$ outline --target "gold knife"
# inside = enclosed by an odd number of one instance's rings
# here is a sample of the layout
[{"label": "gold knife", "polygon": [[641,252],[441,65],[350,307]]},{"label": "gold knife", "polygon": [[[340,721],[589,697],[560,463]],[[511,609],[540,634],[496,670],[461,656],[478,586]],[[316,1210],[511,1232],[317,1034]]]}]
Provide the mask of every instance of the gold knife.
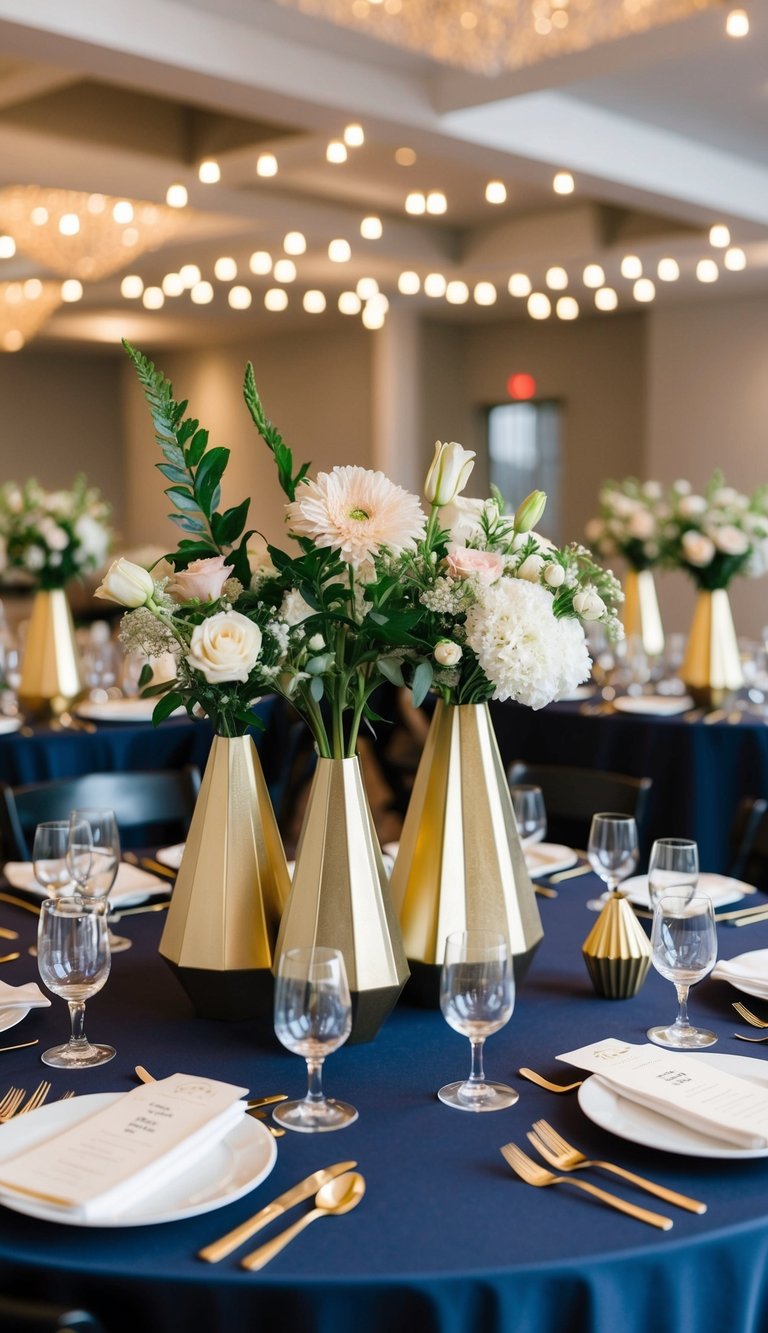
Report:
[{"label": "gold knife", "polygon": [[215,1263],[226,1257],[272,1221],[300,1202],[314,1195],[322,1185],[356,1166],[356,1161],[346,1161],[317,1171],[294,1186],[239,1226],[198,1252],[198,1257],[210,1263]]},{"label": "gold knife", "polygon": [[10,904],[14,906],[22,908],[38,916],[40,915],[40,907],[13,895],[0,891],[0,900]]},{"label": "gold knife", "polygon": [[123,860],[127,863],[139,868],[141,868],[154,875],[173,880],[177,878],[177,872],[150,857],[140,857],[134,853],[127,851],[123,853]]},{"label": "gold knife", "polygon": [[18,939],[18,932],[2,927],[0,927],[0,937],[11,940]]}]

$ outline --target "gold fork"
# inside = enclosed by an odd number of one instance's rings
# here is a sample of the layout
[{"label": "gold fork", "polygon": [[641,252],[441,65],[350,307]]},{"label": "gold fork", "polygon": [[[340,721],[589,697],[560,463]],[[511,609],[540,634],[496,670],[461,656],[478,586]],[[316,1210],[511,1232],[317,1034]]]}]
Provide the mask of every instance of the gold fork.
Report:
[{"label": "gold fork", "polygon": [[550,1081],[531,1069],[526,1067],[521,1067],[518,1071],[519,1075],[547,1090],[556,1093],[565,1093],[576,1089],[581,1086],[583,1081],[581,1080],[564,1085],[556,1083]]},{"label": "gold fork", "polygon": [[743,1004],[740,1002],[733,1002],[732,1006],[737,1013],[748,1023],[755,1027],[763,1029],[768,1027],[768,1021],[762,1020]]},{"label": "gold fork", "polygon": [[626,1201],[585,1181],[577,1180],[567,1176],[558,1176],[540,1166],[531,1159],[514,1144],[510,1143],[501,1148],[501,1152],[510,1167],[525,1182],[536,1187],[545,1187],[558,1184],[568,1184],[581,1189],[608,1205],[636,1219],[665,1231],[671,1229],[673,1225],[672,1219],[637,1206]]},{"label": "gold fork", "polygon": [[0,1124],[12,1118],[21,1103],[26,1095],[25,1089],[11,1087],[0,1102]]},{"label": "gold fork", "polygon": [[697,1214],[704,1214],[707,1210],[707,1205],[647,1179],[617,1165],[601,1160],[591,1160],[569,1143],[545,1120],[537,1120],[527,1135],[529,1142],[551,1166],[566,1172],[587,1168],[599,1168],[615,1174],[664,1201]]},{"label": "gold fork", "polygon": [[19,1109],[16,1114],[21,1115],[32,1111],[39,1108],[46,1100],[51,1089],[51,1083],[44,1080],[38,1086],[35,1091],[27,1101]]}]

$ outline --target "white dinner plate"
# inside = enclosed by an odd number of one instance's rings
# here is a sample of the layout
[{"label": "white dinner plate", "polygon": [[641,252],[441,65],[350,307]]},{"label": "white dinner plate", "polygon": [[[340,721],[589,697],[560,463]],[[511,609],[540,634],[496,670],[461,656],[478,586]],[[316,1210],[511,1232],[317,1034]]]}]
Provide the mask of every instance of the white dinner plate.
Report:
[{"label": "white dinner plate", "polygon": [[[157,699],[128,698],[111,700],[99,703],[87,701],[77,704],[73,710],[78,716],[87,720],[108,722],[131,723],[147,722],[152,720],[153,713],[158,701]],[[186,715],[186,710],[180,706],[171,716]]]},{"label": "white dinner plate", "polygon": [[[768,1000],[768,950],[757,950],[740,955],[728,960],[720,960],[716,965],[711,975],[713,979],[724,980],[740,991],[752,997]],[[745,976],[741,977],[723,969],[729,964],[739,964],[745,969]]]},{"label": "white dinner plate", "polygon": [[[703,872],[699,874],[696,891],[697,895],[705,894],[710,897],[714,908],[719,908],[729,904],[739,902],[747,895],[755,892],[754,887],[730,877],[714,873]],[[650,909],[647,875],[633,876],[619,885],[620,890],[634,905]]]},{"label": "white dinner plate", "polygon": [[3,1032],[15,1026],[23,1020],[29,1012],[29,1007],[15,1005],[0,1009],[0,1032]]},{"label": "white dinner plate", "polygon": [[22,724],[22,719],[14,717],[0,717],[0,735],[11,733],[18,731]]},{"label": "white dinner plate", "polygon": [[550,875],[569,868],[577,863],[578,857],[574,850],[565,845],[542,842],[524,848],[527,867],[530,875],[534,878]]},{"label": "white dinner plate", "polygon": [[618,711],[632,714],[664,716],[672,716],[686,712],[693,708],[694,700],[688,696],[645,695],[633,696],[628,695],[616,697],[613,701],[613,707]]},{"label": "white dinner plate", "polygon": [[[136,905],[144,902],[152,894],[170,893],[172,887],[168,882],[136,866],[121,861],[115,882],[109,894],[109,901],[115,908]],[[35,878],[32,863],[20,862],[6,862],[3,868],[4,876],[12,886],[33,896],[38,900],[42,900],[50,896],[48,890],[39,885]]]},{"label": "white dinner plate", "polygon": [[584,700],[591,698],[595,694],[596,686],[592,684],[585,684],[577,687],[569,693],[560,697],[557,702],[572,702]]},{"label": "white dinner plate", "polygon": [[[598,1075],[588,1077],[578,1090],[578,1100],[583,1113],[594,1123],[621,1138],[640,1145],[686,1156],[737,1160],[768,1157],[768,1148],[746,1149],[731,1147],[721,1141],[687,1128],[677,1120],[669,1118],[625,1098],[602,1081]],[[691,1054],[692,1058],[710,1063],[725,1072],[768,1087],[768,1062],[758,1058],[697,1052]]]},{"label": "white dinner plate", "polygon": [[[0,1193],[0,1204],[14,1211],[45,1220],[85,1227],[126,1227],[178,1221],[223,1207],[251,1191],[272,1171],[277,1155],[276,1142],[264,1125],[246,1113],[241,1121],[217,1143],[205,1150],[197,1161],[179,1176],[115,1216],[89,1219],[71,1216],[40,1201]],[[43,1106],[33,1113],[15,1118],[0,1126],[0,1162],[105,1108],[125,1093],[89,1094]]]}]

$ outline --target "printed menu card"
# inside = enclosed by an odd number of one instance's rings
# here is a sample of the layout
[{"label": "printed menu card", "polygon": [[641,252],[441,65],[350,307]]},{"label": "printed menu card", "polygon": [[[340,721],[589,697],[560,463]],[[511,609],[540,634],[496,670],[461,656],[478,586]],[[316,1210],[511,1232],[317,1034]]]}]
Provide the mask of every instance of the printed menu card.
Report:
[{"label": "printed menu card", "polygon": [[622,1096],[669,1118],[679,1120],[691,1128],[740,1148],[757,1149],[768,1147],[768,1088],[726,1072],[704,1059],[649,1044],[636,1045],[610,1038],[555,1057],[562,1061],[590,1071]]},{"label": "printed menu card", "polygon": [[136,1088],[63,1130],[52,1131],[51,1136],[3,1160],[3,1131],[0,1127],[0,1200],[3,1194],[30,1197],[85,1219],[114,1216],[184,1171],[209,1147],[220,1140],[241,1118],[246,1108],[241,1098],[247,1089],[218,1081],[179,1074]]}]

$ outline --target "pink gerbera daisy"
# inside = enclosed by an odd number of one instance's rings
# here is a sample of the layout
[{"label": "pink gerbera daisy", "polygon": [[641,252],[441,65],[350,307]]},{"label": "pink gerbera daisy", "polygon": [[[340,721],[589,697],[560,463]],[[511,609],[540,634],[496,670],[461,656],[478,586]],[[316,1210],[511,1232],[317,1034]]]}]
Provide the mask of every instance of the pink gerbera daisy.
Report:
[{"label": "pink gerbera daisy", "polygon": [[424,533],[426,520],[417,498],[392,482],[381,472],[354,466],[334,467],[330,473],[320,472],[316,479],[304,482],[297,491],[297,499],[286,506],[286,520],[293,535],[311,539],[317,546],[338,549],[343,559],[355,567],[376,556],[384,547],[395,554],[412,547]]}]

